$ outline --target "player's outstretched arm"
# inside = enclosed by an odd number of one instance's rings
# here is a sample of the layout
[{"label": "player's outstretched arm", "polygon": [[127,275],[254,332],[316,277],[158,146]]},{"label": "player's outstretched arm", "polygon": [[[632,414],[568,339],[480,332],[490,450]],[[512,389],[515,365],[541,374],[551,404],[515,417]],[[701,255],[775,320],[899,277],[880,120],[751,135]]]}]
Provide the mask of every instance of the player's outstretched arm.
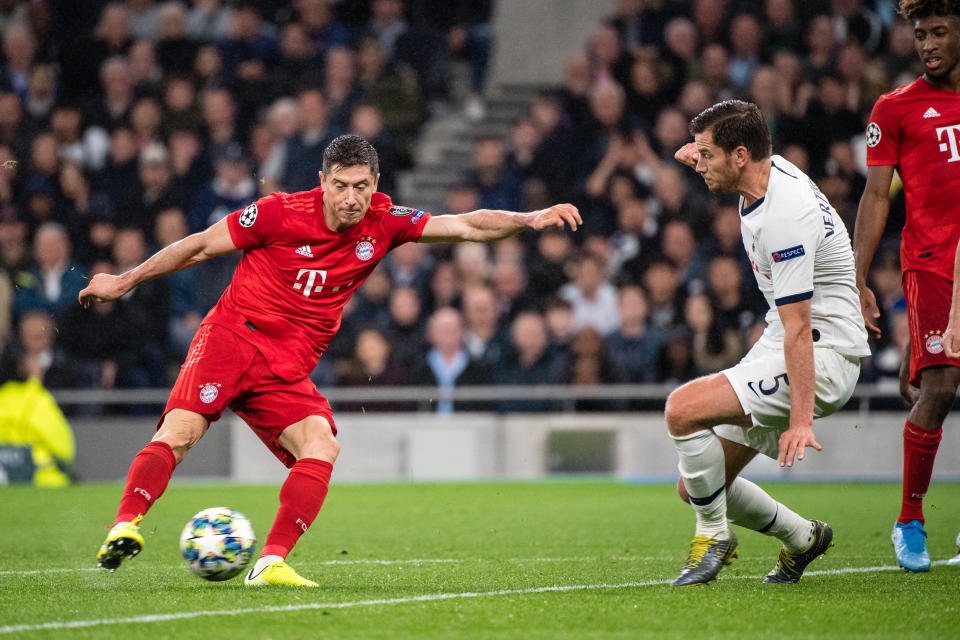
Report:
[{"label": "player's outstretched arm", "polygon": [[86,288],[79,293],[79,301],[86,309],[92,301],[103,302],[117,299],[141,283],[184,269],[214,257],[235,251],[236,247],[230,235],[227,225],[227,219],[225,218],[203,231],[193,234],[164,248],[136,267],[120,275],[101,273],[94,276]]},{"label": "player's outstretched arm", "polygon": [[868,169],[867,182],[859,204],[855,225],[853,242],[856,270],[856,283],[859,290],[861,309],[866,328],[870,334],[877,338],[881,337],[881,330],[877,323],[880,313],[874,294],[867,285],[867,276],[874,256],[885,226],[889,210],[889,193],[894,171],[894,166],[870,166]]},{"label": "player's outstretched arm", "polygon": [[463,241],[486,242],[502,239],[516,234],[527,229],[541,231],[553,227],[562,229],[568,226],[575,232],[582,223],[582,218],[577,208],[569,204],[558,204],[545,209],[526,213],[484,209],[462,214],[432,216],[425,224],[419,242],[459,242]]},{"label": "player's outstretched arm", "polygon": [[803,460],[805,447],[810,446],[819,451],[823,449],[815,440],[813,429],[813,422],[815,399],[815,376],[811,318],[811,304],[810,299],[779,306],[778,311],[784,326],[784,355],[790,389],[790,427],[780,438],[778,460],[781,466],[793,466],[794,459]]}]

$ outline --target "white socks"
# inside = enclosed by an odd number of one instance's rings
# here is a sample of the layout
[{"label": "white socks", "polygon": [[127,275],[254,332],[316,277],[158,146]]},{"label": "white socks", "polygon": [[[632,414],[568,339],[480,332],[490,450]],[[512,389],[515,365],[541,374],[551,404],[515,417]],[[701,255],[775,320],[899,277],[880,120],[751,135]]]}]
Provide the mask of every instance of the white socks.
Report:
[{"label": "white socks", "polygon": [[800,553],[809,548],[813,541],[813,523],[797,514],[784,505],[776,501],[760,487],[745,478],[737,477],[726,491],[727,516],[732,523],[778,538],[790,553]]},{"label": "white socks", "polygon": [[259,558],[253,568],[253,575],[257,575],[264,569],[272,563],[285,560],[283,557],[276,555],[267,555]]},{"label": "white socks", "polygon": [[724,453],[719,439],[712,430],[701,430],[692,435],[681,438],[674,437],[674,444],[679,456],[678,468],[693,507],[697,514],[696,534],[708,537],[718,536],[719,539],[727,539],[728,533],[726,498],[724,489],[725,479]]}]

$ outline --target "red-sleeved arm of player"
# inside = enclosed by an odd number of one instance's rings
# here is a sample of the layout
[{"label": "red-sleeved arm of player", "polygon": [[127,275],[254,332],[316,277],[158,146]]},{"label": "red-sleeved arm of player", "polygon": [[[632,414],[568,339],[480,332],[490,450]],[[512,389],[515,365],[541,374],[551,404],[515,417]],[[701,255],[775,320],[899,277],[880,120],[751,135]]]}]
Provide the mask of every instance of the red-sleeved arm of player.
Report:
[{"label": "red-sleeved arm of player", "polygon": [[232,239],[238,249],[244,250],[267,244],[270,238],[274,236],[281,226],[283,219],[282,213],[283,207],[280,197],[276,194],[271,194],[260,199],[244,208],[228,215],[228,228]]},{"label": "red-sleeved arm of player", "polygon": [[867,166],[894,166],[899,164],[899,156],[901,140],[901,133],[900,118],[896,111],[896,103],[885,95],[879,98],[873,108],[866,131],[867,156],[866,160]]}]

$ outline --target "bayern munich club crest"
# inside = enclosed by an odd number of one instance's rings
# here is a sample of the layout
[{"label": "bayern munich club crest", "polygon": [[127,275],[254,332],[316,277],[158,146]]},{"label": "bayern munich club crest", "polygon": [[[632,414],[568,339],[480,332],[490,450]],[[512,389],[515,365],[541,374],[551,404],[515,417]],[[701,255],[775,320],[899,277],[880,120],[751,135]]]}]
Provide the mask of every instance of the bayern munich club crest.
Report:
[{"label": "bayern munich club crest", "polygon": [[219,394],[219,384],[213,383],[206,383],[200,387],[199,396],[200,401],[205,404],[209,404],[215,401]]},{"label": "bayern munich club crest", "polygon": [[362,261],[368,261],[373,258],[375,251],[375,246],[376,240],[371,236],[364,236],[357,244],[355,248],[355,254],[358,259]]},{"label": "bayern munich club crest", "polygon": [[942,353],[944,349],[942,342],[942,335],[939,330],[935,330],[927,333],[925,336],[924,346],[928,353],[935,355]]}]

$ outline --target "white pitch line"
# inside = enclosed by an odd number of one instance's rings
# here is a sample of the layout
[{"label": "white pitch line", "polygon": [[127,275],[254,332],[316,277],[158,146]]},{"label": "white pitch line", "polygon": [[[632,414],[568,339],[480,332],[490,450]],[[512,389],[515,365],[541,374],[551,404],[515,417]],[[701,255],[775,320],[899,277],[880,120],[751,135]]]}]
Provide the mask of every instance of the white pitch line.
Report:
[{"label": "white pitch line", "polygon": [[[38,624],[23,624],[0,627],[0,634],[48,630],[60,630],[118,624],[135,624],[159,622],[215,616],[234,616],[247,614],[288,612],[323,609],[340,609],[364,606],[388,605],[461,599],[544,593],[559,593],[575,591],[604,590],[669,585],[671,580],[649,580],[616,584],[570,585],[548,586],[523,589],[511,589],[480,592],[442,593],[387,599],[376,599],[347,602],[314,603],[226,610],[199,611],[87,620],[57,621]],[[901,570],[900,566],[876,566],[872,567],[858,567],[806,572],[806,575],[836,575]],[[757,579],[754,575],[726,576],[726,579]],[[947,561],[936,561],[932,565],[944,565]]]}]

